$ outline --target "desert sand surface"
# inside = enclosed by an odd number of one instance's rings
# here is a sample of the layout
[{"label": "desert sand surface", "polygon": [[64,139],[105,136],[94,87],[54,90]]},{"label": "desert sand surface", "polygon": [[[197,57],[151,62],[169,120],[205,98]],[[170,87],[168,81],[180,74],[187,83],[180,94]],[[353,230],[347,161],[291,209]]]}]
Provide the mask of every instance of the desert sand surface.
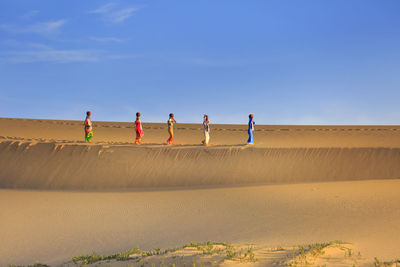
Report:
[{"label": "desert sand surface", "polygon": [[22,119],[0,119],[0,187],[9,188],[72,190],[124,190],[132,188],[149,188],[189,186],[232,185],[337,181],[400,178],[400,126],[256,126],[255,146],[246,146],[247,134],[246,125],[211,125],[211,147],[202,147],[202,126],[198,124],[177,124],[175,133],[176,137],[176,145],[166,147],[165,142],[168,136],[166,124],[144,124],[145,135],[142,146],[135,146],[133,123],[101,122],[94,122],[94,140],[89,145],[83,142],[83,122],[72,121],[32,120]]},{"label": "desert sand surface", "polygon": [[[293,125],[255,125],[255,143],[257,147],[278,148],[295,148],[345,147],[349,148],[372,147],[400,147],[400,126],[367,126],[355,125],[351,126]],[[0,118],[0,138],[5,139],[33,141],[43,141],[67,143],[83,141],[83,121],[49,120],[27,119]],[[108,122],[94,121],[94,135],[93,144],[118,144],[135,143],[134,119],[132,122]],[[246,144],[247,139],[247,125],[227,125],[215,124],[211,123],[211,145],[234,146]],[[179,145],[200,145],[203,139],[202,124],[181,124],[178,119],[178,124],[175,125],[175,143]],[[167,123],[148,123],[142,121],[145,134],[143,141],[147,146],[165,144],[168,137],[167,128]]]},{"label": "desert sand surface", "polygon": [[[26,264],[38,262],[55,265],[71,260],[72,256],[95,253],[107,255],[137,247],[146,250],[158,247],[163,249],[185,245],[190,242],[221,241],[237,244],[252,244],[266,248],[272,248],[301,245],[338,240],[355,244],[353,250],[361,253],[362,259],[372,265],[375,256],[383,261],[399,258],[400,216],[399,180],[363,181],[278,185],[225,188],[166,190],[137,192],[77,192],[4,190],[0,190],[0,208],[1,220],[0,237],[2,241],[0,246],[1,264]],[[122,262],[125,267],[127,262]]]},{"label": "desert sand surface", "polygon": [[[108,255],[138,247],[144,250],[179,248],[164,255],[154,255],[146,260],[148,265],[160,266],[161,259],[177,266],[190,266],[177,258],[187,255],[191,267],[194,256],[198,265],[284,266],[296,263],[305,264],[297,247],[339,240],[343,241],[324,248],[324,254],[310,259],[316,266],[373,266],[374,258],[387,261],[399,258],[400,214],[400,126],[304,126],[256,125],[255,146],[246,146],[247,134],[246,125],[211,125],[211,147],[201,146],[202,128],[201,124],[177,124],[175,129],[176,145],[170,146],[164,145],[168,136],[166,124],[144,123],[145,136],[142,145],[135,145],[133,123],[111,122],[94,122],[94,140],[89,144],[83,142],[83,126],[81,121],[15,119],[0,118],[0,265],[43,263],[57,266],[63,263],[73,266],[72,257],[95,253]],[[204,248],[185,246],[191,242],[209,242],[228,242],[238,251],[243,250],[243,257],[226,258],[226,246],[212,245],[211,249],[221,249],[212,256],[202,252]],[[133,252],[131,261],[96,262],[95,265],[139,266],[145,262],[138,262]],[[257,261],[252,261],[246,251],[251,246]],[[345,254],[351,248],[352,255]]]}]

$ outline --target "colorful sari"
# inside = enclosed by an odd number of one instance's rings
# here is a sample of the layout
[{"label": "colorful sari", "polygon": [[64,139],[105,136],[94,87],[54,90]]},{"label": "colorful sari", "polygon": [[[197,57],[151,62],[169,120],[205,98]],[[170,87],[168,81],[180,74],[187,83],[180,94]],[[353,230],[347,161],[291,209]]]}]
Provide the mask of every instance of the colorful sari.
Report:
[{"label": "colorful sari", "polygon": [[87,116],[84,123],[85,136],[85,140],[86,142],[90,142],[93,137],[92,123],[90,118]]},{"label": "colorful sari", "polygon": [[139,118],[137,118],[137,120],[135,122],[136,135],[136,139],[135,143],[138,144],[140,143],[142,138],[144,134],[144,132],[142,128],[141,122]]}]

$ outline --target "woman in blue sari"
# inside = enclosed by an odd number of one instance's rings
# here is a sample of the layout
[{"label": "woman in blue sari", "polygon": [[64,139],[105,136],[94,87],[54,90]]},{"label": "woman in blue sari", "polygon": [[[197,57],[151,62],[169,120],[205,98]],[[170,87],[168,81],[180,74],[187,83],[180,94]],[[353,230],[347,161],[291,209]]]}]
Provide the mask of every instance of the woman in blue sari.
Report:
[{"label": "woman in blue sari", "polygon": [[253,134],[255,122],[254,121],[254,116],[255,115],[251,114],[249,116],[248,130],[249,140],[248,138],[247,144],[254,144],[254,139]]}]

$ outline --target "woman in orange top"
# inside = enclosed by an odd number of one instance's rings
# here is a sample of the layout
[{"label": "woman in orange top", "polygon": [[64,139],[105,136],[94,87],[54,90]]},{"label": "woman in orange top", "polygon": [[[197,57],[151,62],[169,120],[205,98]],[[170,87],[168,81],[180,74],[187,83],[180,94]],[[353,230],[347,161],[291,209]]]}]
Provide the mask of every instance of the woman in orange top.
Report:
[{"label": "woman in orange top", "polygon": [[176,122],[177,123],[175,119],[174,118],[174,114],[172,113],[169,114],[169,119],[167,123],[168,123],[168,131],[170,136],[168,140],[167,141],[167,145],[172,144],[174,135],[173,130],[173,126]]}]

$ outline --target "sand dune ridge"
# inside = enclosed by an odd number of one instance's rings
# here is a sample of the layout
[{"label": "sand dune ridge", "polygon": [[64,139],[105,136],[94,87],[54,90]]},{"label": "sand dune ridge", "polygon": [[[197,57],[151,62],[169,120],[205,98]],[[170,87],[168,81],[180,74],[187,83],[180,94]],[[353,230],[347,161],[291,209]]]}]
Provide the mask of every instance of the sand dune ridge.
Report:
[{"label": "sand dune ridge", "polygon": [[222,146],[214,147],[186,146],[169,147],[163,146],[103,145],[66,144],[41,142],[37,143],[17,141],[5,141],[0,143],[0,170],[0,188],[93,190],[122,189],[193,186],[234,185],[247,184],[288,183],[376,179],[391,179],[400,177],[400,148],[265,148],[242,146]]}]

